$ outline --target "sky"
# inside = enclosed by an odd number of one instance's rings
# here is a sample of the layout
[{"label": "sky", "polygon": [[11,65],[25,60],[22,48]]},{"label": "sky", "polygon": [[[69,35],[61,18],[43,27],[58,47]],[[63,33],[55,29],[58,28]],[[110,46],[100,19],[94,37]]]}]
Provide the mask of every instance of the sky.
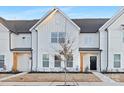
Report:
[{"label": "sky", "polygon": [[[59,8],[68,16],[73,19],[75,18],[79,18],[77,19],[82,18],[109,18],[111,17],[118,12],[121,7],[117,6],[81,6],[83,7],[79,6],[81,7],[77,6],[78,7],[74,6],[65,7],[63,6],[61,6],[56,8]],[[42,17],[46,12],[53,8],[54,7],[47,6],[49,7],[45,6],[4,6],[2,7],[1,5],[0,10],[0,17],[2,17],[9,20],[23,20],[38,19]]]}]

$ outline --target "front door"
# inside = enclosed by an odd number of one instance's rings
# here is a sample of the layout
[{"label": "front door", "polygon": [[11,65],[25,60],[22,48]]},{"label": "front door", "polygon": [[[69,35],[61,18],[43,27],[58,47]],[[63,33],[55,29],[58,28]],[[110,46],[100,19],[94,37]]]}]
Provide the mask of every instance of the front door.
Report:
[{"label": "front door", "polygon": [[97,56],[90,56],[90,70],[96,70],[97,68]]}]

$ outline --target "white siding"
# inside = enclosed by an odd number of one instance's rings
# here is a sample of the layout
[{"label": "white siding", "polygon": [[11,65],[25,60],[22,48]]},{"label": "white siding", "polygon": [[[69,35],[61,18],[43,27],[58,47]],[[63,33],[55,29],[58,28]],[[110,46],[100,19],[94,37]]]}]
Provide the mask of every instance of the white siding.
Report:
[{"label": "white siding", "polygon": [[[55,48],[59,48],[60,47],[56,44],[51,44],[51,32],[64,32],[65,30],[65,28],[69,36],[69,38],[75,39],[75,44],[74,42],[73,48],[77,48],[76,49],[74,52],[74,67],[71,69],[69,70],[73,70],[75,71],[77,67],[79,70],[79,63],[80,65],[79,56],[79,50],[78,52],[79,45],[78,47],[79,43],[79,32],[75,26],[70,22],[61,14],[58,12],[57,11],[54,15],[50,16],[43,22],[36,27],[37,33],[38,31],[38,46],[33,46],[33,54],[36,50],[37,51],[37,49],[34,49],[38,47],[38,54],[37,58],[38,56],[38,71],[59,71],[63,70],[61,69],[54,68],[54,58],[53,60],[55,53],[56,55]],[[48,68],[43,68],[42,65],[42,54],[49,54],[50,56],[50,67]],[[35,42],[37,38],[36,38],[37,36],[35,35],[33,35],[33,37],[32,44],[36,44],[36,42]],[[35,61],[37,59],[36,57],[32,57],[34,58]],[[35,56],[36,56],[37,53],[34,55]],[[33,31],[32,34],[34,33]],[[66,25],[66,28],[65,27]]]},{"label": "white siding", "polygon": [[80,35],[79,42],[79,46],[82,48],[99,48],[99,33],[81,33]]},{"label": "white siding", "polygon": [[[109,68],[108,66],[109,71],[116,71],[116,70],[120,71],[124,71],[124,49],[123,34],[124,30],[123,30],[121,25],[124,24],[124,14],[122,15],[108,28],[109,36],[108,35],[109,39],[109,49],[108,47],[109,51],[109,57],[108,55],[109,59]],[[115,54],[121,54],[121,68],[114,68],[114,56],[113,55]]]},{"label": "white siding", "polygon": [[[11,47],[12,46],[11,48],[31,48],[31,34],[21,34],[17,35],[13,33],[11,36],[13,37],[11,37],[12,39],[11,41],[12,43]],[[25,39],[22,38],[25,37]]]},{"label": "white siding", "polygon": [[4,55],[5,57],[5,64],[4,64],[6,68],[6,71],[11,71],[12,65],[12,60],[13,56],[12,58],[12,52],[10,52],[9,47],[9,31],[6,27],[1,24],[0,25],[0,55]]}]

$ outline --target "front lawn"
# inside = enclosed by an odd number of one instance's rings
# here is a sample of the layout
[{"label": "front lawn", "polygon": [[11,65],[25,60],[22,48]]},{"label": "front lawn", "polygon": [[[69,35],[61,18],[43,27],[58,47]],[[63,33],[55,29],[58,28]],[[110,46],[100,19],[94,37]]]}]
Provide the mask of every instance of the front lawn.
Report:
[{"label": "front lawn", "polygon": [[124,82],[124,73],[107,73],[109,74],[105,74],[105,75],[114,80],[118,82]]},{"label": "front lawn", "polygon": [[[28,74],[27,74],[20,76],[12,78],[9,79],[4,81],[5,82],[64,82],[64,73],[30,73]],[[101,80],[93,74],[91,73],[85,74],[87,73],[67,73],[67,82],[74,82],[72,81],[81,82],[101,82]]]}]

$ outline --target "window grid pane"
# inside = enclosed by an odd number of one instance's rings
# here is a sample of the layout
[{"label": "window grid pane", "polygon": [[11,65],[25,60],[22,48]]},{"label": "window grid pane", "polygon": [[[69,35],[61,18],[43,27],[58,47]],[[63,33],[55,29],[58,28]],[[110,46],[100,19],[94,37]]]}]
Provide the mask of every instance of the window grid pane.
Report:
[{"label": "window grid pane", "polygon": [[3,68],[4,66],[4,55],[0,55],[0,68]]},{"label": "window grid pane", "polygon": [[72,55],[68,57],[67,63],[67,67],[73,67],[73,56]]},{"label": "window grid pane", "polygon": [[57,67],[61,67],[61,57],[56,55],[55,56],[54,58],[55,62],[54,66]]},{"label": "window grid pane", "polygon": [[114,54],[114,67],[116,68],[120,68],[121,64],[120,63],[120,58],[121,60],[120,54]]},{"label": "window grid pane", "polygon": [[43,67],[49,67],[49,55],[45,54],[43,54]]}]

